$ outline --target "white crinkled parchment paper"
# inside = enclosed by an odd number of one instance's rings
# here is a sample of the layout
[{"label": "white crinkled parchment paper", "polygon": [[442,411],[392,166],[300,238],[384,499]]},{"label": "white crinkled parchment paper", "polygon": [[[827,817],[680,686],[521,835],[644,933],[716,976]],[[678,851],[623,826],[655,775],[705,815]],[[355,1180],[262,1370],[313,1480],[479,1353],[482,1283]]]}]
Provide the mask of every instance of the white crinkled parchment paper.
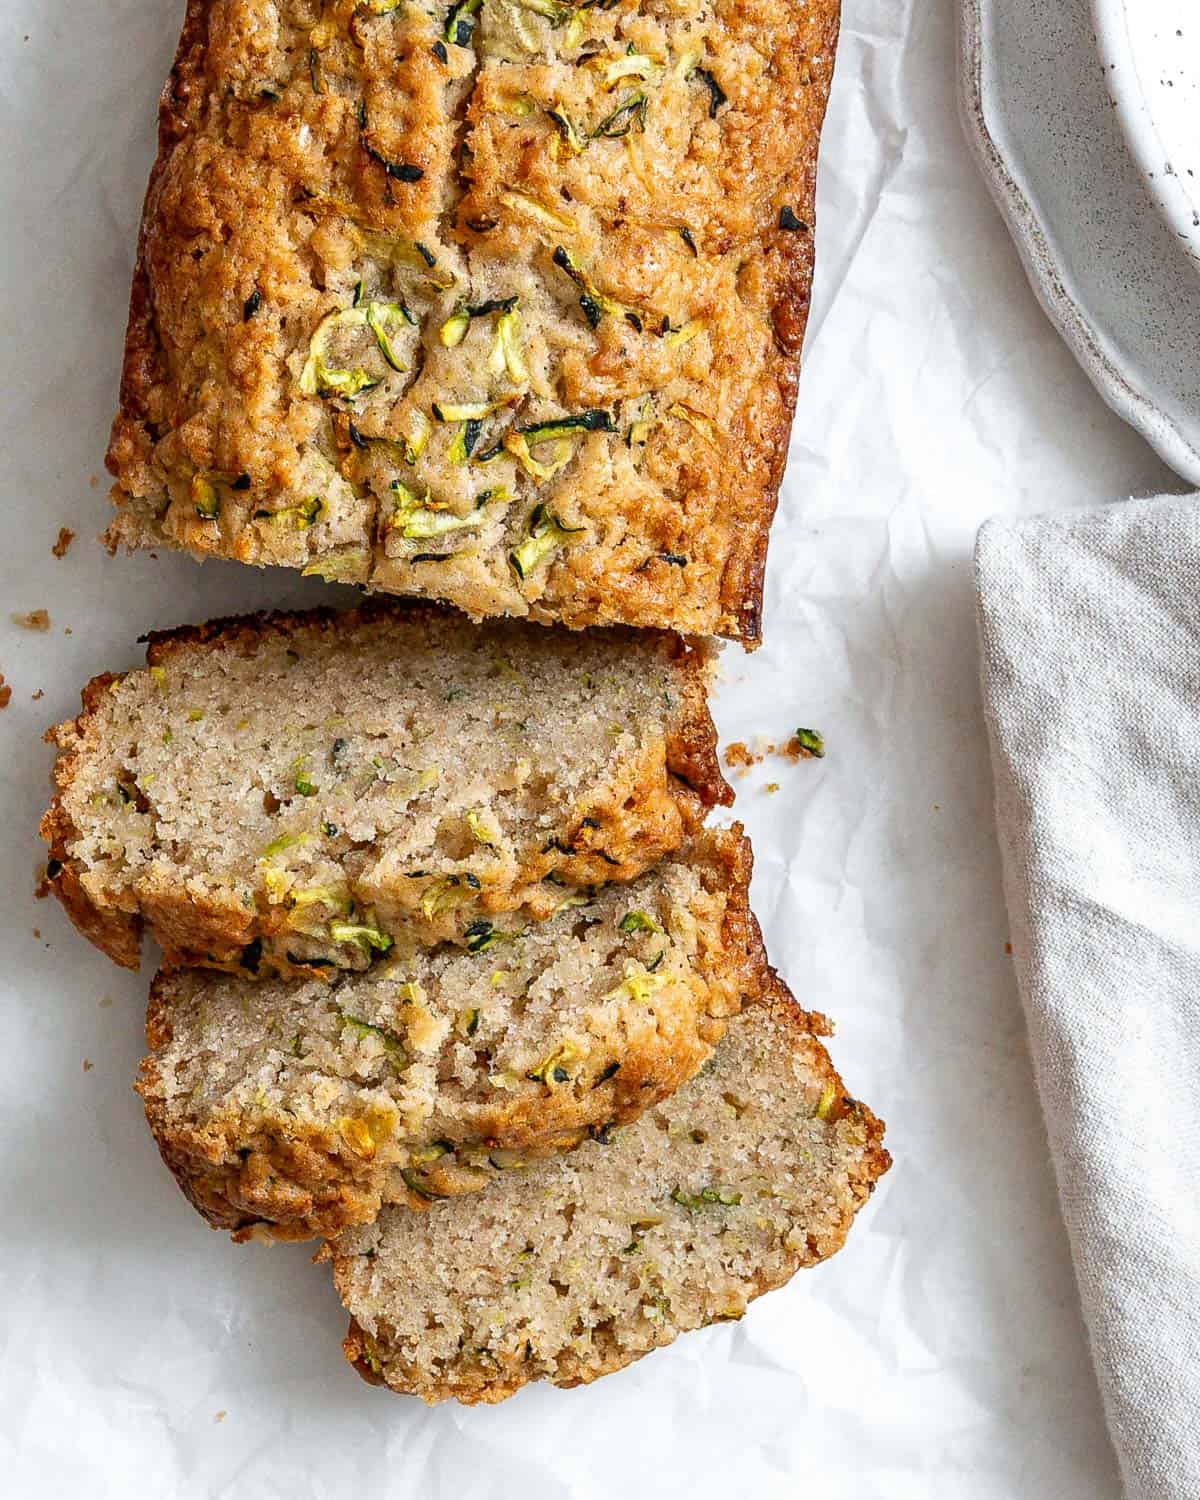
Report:
[{"label": "white crinkled parchment paper", "polygon": [[[155,101],[176,43],[179,0],[6,0],[0,11],[4,338],[0,666],[14,692],[0,719],[0,952],[0,1491],[6,1496],[155,1497],[492,1497],[819,1500],[1107,1500],[1118,1488],[1077,1306],[1009,962],[975,667],[969,549],[985,516],[1176,487],[1145,446],[1103,407],[1039,313],[960,136],[954,104],[951,0],[849,0],[821,164],[816,293],[791,459],[770,552],[764,648],[751,658],[727,649],[719,712],[724,739],[783,738],[799,723],[824,731],[828,758],[794,765],[771,757],[734,785],[757,851],[756,900],[773,958],[803,1001],[838,1021],[833,1051],[850,1087],[887,1119],[894,1165],[838,1258],[755,1305],[742,1323],[696,1334],[587,1390],[530,1389],[498,1409],[425,1408],[361,1384],[339,1354],[345,1316],[306,1247],[237,1247],[202,1226],[160,1165],[129,1086],[139,1054],[146,977],[124,974],[74,936],[55,904],[32,899],[50,751],[38,742],[44,726],[74,712],[88,676],[139,661],[138,633],[237,609],[322,598],[320,585],[172,556],[108,559],[93,541],[107,519],[102,457],[112,410],[137,218],[153,148]],[[8,616],[45,606],[50,632],[25,633]],[[80,533],[63,561],[49,551],[62,524]]]}]

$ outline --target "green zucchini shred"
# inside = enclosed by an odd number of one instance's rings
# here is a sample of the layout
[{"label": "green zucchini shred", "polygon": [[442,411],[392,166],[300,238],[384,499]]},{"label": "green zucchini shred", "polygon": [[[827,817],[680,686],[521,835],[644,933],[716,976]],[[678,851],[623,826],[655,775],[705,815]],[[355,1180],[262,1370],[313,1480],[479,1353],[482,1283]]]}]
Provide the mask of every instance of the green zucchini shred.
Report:
[{"label": "green zucchini shred", "polygon": [[823,737],[819,732],[809,728],[797,728],[793,736],[800,749],[815,758],[824,758],[826,752]]},{"label": "green zucchini shred", "polygon": [[624,915],[618,925],[619,931],[626,934],[636,932],[659,933],[662,929],[646,912],[639,910],[631,910]]},{"label": "green zucchini shred", "polygon": [[430,1201],[449,1196],[450,1195],[439,1193],[430,1188],[422,1173],[416,1169],[406,1167],[401,1169],[401,1176],[408,1188],[418,1197]]},{"label": "green zucchini shred", "polygon": [[323,497],[313,496],[292,506],[284,507],[274,511],[263,509],[256,510],[253,514],[255,519],[266,519],[277,525],[289,527],[298,530],[306,530],[315,523],[324,508]]},{"label": "green zucchini shred", "polygon": [[341,1022],[355,1031],[360,1038],[370,1035],[375,1035],[381,1040],[391,1060],[398,1065],[405,1063],[408,1059],[402,1040],[398,1035],[387,1028],[365,1021],[360,1018],[345,1012],[339,1013]]},{"label": "green zucchini shred", "polygon": [[482,0],[457,0],[449,9],[443,33],[443,41],[465,48],[470,45],[477,23],[477,16],[482,4]]},{"label": "green zucchini shred", "polygon": [[585,531],[585,527],[565,527],[546,505],[539,504],[531,514],[526,539],[509,553],[509,561],[520,580],[526,579],[533,570],[571,537]]},{"label": "green zucchini shred", "polygon": [[[394,507],[392,514],[385,520],[385,529],[398,531],[404,540],[417,540],[428,539],[478,525],[481,518],[478,513],[484,497],[479,498],[475,512],[460,516],[449,510],[441,510],[422,502],[414,492],[400,480],[391,483]],[[425,502],[430,499],[426,493]]]},{"label": "green zucchini shred", "polygon": [[357,943],[364,952],[385,954],[392,948],[394,940],[389,934],[383,932],[377,927],[365,921],[360,923],[344,922],[332,922],[329,926],[329,936],[334,943]]},{"label": "green zucchini shred", "polygon": [[570,1043],[564,1043],[555,1049],[534,1069],[527,1072],[526,1077],[532,1081],[540,1082],[549,1087],[567,1082],[571,1076],[566,1065],[578,1059],[578,1053]]},{"label": "green zucchini shred", "polygon": [[690,1210],[698,1210],[711,1205],[736,1206],[742,1202],[742,1194],[729,1188],[704,1187],[698,1194],[691,1193],[680,1187],[673,1189],[670,1195],[671,1200]]},{"label": "green zucchini shred", "polygon": [[513,940],[513,934],[495,930],[493,925],[488,919],[480,919],[469,926],[465,932],[467,951],[472,954],[482,953],[503,942]]},{"label": "green zucchini shred", "polygon": [[635,122],[644,132],[648,107],[648,98],[644,91],[639,90],[630,95],[596,126],[591,133],[591,139],[617,139],[627,135]]}]

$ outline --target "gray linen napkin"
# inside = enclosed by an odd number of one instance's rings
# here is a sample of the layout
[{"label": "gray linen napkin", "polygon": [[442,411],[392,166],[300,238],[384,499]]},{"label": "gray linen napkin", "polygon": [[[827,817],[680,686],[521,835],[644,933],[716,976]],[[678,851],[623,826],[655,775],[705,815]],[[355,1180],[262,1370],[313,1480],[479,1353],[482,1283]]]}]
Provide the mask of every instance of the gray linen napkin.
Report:
[{"label": "gray linen napkin", "polygon": [[991,520],[979,534],[976,558],[983,687],[995,778],[997,815],[1016,968],[1067,1229],[1109,1424],[1131,1498],[1195,1500],[1200,1496],[1200,498],[1165,498],[1023,520]]}]

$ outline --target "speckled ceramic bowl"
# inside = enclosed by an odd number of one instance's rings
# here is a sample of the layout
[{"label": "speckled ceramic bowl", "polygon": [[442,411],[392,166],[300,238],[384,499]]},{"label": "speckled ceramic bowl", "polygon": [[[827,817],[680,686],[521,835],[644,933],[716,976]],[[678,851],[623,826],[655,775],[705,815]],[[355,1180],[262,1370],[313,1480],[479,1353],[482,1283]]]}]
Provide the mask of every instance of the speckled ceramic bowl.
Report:
[{"label": "speckled ceramic bowl", "polygon": [[1091,0],[1093,19],[1106,84],[1126,141],[1156,204],[1198,268],[1200,264],[1200,7],[1195,0]]}]

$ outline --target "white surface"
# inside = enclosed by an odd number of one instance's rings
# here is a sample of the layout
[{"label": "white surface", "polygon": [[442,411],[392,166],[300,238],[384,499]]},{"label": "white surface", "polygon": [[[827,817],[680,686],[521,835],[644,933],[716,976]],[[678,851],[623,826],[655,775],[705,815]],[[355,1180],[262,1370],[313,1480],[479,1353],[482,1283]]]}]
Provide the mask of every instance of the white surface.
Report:
[{"label": "white surface", "polygon": [[[962,106],[972,148],[1014,236],[1035,293],[1105,400],[1140,432],[1178,473],[1200,484],[1200,284],[1183,243],[1158,211],[1121,132],[1105,85],[1112,75],[1102,69],[1088,0],[958,0],[961,11],[960,80]],[[1159,11],[1162,0],[1135,0]]]},{"label": "white surface", "polygon": [[1200,1492],[1200,1122],[1195,1083],[1200,1074],[1200,948],[1196,940],[1196,875],[1200,852],[1195,746],[1200,739],[1200,508],[1190,495],[1016,521],[997,517],[981,531],[977,553],[984,694],[996,780],[998,820],[1017,973],[1030,1027],[1033,1058],[1092,1344],[1130,1500],[1194,1500]]},{"label": "white surface", "polygon": [[1191,0],[1090,0],[1106,85],[1127,143],[1154,200],[1193,262],[1200,268],[1200,104],[1200,19]]},{"label": "white surface", "polygon": [[[424,1409],[362,1385],[339,1355],[344,1315],[306,1248],[236,1247],[201,1226],[158,1162],[131,1091],[147,977],[122,974],[71,932],[55,905],[31,900],[50,752],[37,741],[45,724],[74,711],[88,675],[138,661],[137,633],[237,607],[323,596],[317,585],[174,556],[108,560],[90,539],[106,520],[101,458],[112,408],[134,233],[152,150],[154,102],[174,46],[179,8],[162,0],[8,0],[0,10],[0,188],[5,206],[4,548],[0,552],[0,663],[15,691],[0,720],[3,873],[0,1086],[0,1491],[10,1497],[397,1497],[754,1500],[1111,1500],[1118,1483],[1085,1340],[1011,973],[976,675],[970,548],[983,518],[1170,488],[1170,477],[1138,437],[1103,406],[1038,308],[964,145],[955,113],[953,0],[848,0],[820,182],[818,281],[798,420],[768,574],[765,647],[749,659],[730,649],[720,715],[726,739],[816,725],[830,746],[824,762],[767,762],[736,786],[759,853],[755,893],[774,959],[803,999],[838,1020],[833,1052],[849,1083],[887,1119],[895,1164],[839,1257],[755,1306],[743,1323],[695,1335],[586,1391],[529,1390],[498,1410]],[[7,614],[44,605],[54,616],[49,636],[15,630]],[[48,551],[62,522],[81,534],[62,563]]]}]

